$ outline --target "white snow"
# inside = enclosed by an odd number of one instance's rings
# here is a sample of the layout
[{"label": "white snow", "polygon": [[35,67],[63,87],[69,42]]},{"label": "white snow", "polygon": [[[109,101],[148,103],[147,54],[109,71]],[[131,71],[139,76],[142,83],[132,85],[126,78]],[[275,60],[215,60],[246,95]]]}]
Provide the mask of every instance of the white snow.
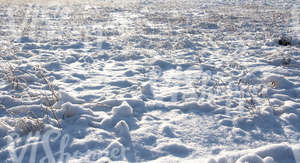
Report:
[{"label": "white snow", "polygon": [[131,106],[125,101],[126,102],[123,102],[120,106],[114,107],[113,106],[112,111],[113,117],[124,117],[131,116],[133,114],[133,110]]},{"label": "white snow", "polygon": [[260,163],[264,163],[263,159],[257,155],[253,154],[251,154],[243,156],[236,161],[236,163],[243,163],[247,162]]},{"label": "white snow", "polygon": [[[119,1],[105,0],[73,1],[42,0],[38,1],[1,1],[0,12],[0,162],[170,162],[231,163],[300,163],[300,60],[299,25],[300,2],[293,0],[257,0],[253,1],[239,0],[232,1],[218,0],[138,0]],[[290,45],[284,46],[278,41],[284,37],[290,39]]]}]

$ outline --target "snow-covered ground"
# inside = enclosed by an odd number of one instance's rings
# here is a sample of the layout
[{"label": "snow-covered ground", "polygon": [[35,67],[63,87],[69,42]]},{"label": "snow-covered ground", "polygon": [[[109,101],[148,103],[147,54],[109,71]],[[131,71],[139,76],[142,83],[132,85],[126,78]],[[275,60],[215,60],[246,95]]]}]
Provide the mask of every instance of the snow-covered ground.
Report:
[{"label": "snow-covered ground", "polygon": [[[264,163],[300,163],[300,69],[299,19],[300,1],[262,0],[226,0],[133,0],[123,1],[93,0],[77,2],[73,1],[50,1],[40,2],[6,2],[0,4],[0,136],[0,162],[108,162],[113,161],[136,162],[155,162]],[[278,45],[279,39],[284,36],[291,39],[291,46]]]}]

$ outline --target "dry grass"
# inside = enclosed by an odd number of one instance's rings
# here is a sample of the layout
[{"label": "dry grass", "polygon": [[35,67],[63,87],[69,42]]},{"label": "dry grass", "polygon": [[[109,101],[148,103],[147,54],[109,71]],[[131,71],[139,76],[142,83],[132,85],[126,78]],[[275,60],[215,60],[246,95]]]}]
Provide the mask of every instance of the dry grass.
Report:
[{"label": "dry grass", "polygon": [[23,134],[27,134],[31,132],[40,131],[44,128],[44,124],[43,122],[36,118],[24,117],[26,118],[23,118],[19,119],[16,123],[16,127],[22,135]]}]

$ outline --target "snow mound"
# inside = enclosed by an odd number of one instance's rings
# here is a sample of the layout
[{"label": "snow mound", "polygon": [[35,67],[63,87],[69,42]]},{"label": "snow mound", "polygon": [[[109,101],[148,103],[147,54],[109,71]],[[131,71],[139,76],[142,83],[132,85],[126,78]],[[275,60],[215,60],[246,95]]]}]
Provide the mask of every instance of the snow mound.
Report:
[{"label": "snow mound", "polygon": [[271,145],[259,148],[255,153],[261,157],[263,158],[267,157],[271,157],[277,162],[286,162],[286,163],[290,162],[295,161],[295,160],[292,148],[289,146],[285,144],[274,144],[276,145]]},{"label": "snow mound", "polygon": [[236,163],[264,163],[263,159],[257,155],[255,154],[250,154],[243,156],[236,161]]},{"label": "snow mound", "polygon": [[[299,157],[300,152],[291,146],[284,144],[275,144],[273,145],[269,145],[254,149],[249,150],[235,151],[231,151],[223,152],[218,156],[214,159],[210,159],[213,160],[217,162],[217,163],[222,162],[226,162],[247,163],[295,163],[297,160],[297,156]],[[299,144],[298,144],[294,146],[298,148],[299,148]]]},{"label": "snow mound", "polygon": [[114,117],[127,117],[132,115],[133,113],[133,109],[125,100],[121,105],[113,108],[112,111]]},{"label": "snow mound", "polygon": [[170,138],[175,137],[177,136],[174,134],[174,130],[172,126],[168,125],[164,125],[163,127],[162,125],[162,134],[168,137],[172,137]]},{"label": "snow mound", "polygon": [[143,85],[141,91],[144,96],[149,98],[153,98],[153,88],[152,88],[150,83],[145,83],[147,84]]},{"label": "snow mound", "polygon": [[171,143],[173,144],[161,144],[159,148],[159,150],[166,152],[173,155],[177,157],[187,157],[192,151],[192,150],[185,146],[186,145],[175,143]]},{"label": "snow mound", "polygon": [[164,60],[159,60],[159,59],[155,61],[154,60],[153,65],[155,65],[159,66],[162,70],[166,70],[171,69],[176,67],[177,66],[169,62]]},{"label": "snow mound", "polygon": [[110,144],[109,144],[105,150],[109,152],[108,154],[109,158],[113,161],[120,161],[126,159],[125,154],[125,148],[122,144],[117,141],[115,141]]},{"label": "snow mound", "polygon": [[129,128],[127,124],[124,120],[122,120],[118,122],[114,127],[114,129],[117,134],[121,139],[121,141],[123,144],[127,144],[130,143],[131,140],[130,135]]},{"label": "snow mound", "polygon": [[273,76],[275,75],[271,76],[270,76],[265,79],[265,83],[270,86],[276,88],[285,89],[289,89],[294,88],[294,84],[288,80],[283,77],[279,76]]}]

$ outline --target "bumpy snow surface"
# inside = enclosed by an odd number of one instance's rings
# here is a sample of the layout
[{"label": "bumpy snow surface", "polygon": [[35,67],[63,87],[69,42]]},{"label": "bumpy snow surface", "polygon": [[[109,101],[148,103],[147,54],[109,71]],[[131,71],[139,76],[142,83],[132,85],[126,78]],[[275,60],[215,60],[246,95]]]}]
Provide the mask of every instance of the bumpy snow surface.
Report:
[{"label": "bumpy snow surface", "polygon": [[[0,162],[32,163],[39,162],[108,162],[112,161],[135,162],[147,162],[252,163],[300,163],[300,66],[299,21],[299,2],[290,0],[213,1],[207,0],[117,0],[113,1],[101,0],[86,1],[82,2],[68,1],[18,2],[6,1],[0,5],[0,51]],[[285,46],[279,43],[282,38],[290,42]]]}]

